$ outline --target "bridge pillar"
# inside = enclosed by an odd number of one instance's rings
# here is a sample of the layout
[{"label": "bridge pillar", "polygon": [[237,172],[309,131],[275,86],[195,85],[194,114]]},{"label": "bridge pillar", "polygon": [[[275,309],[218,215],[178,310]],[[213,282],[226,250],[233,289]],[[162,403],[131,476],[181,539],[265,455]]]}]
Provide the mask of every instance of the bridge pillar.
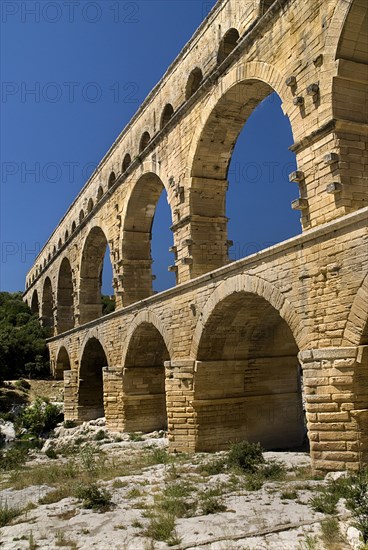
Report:
[{"label": "bridge pillar", "polygon": [[104,403],[104,409],[106,421],[106,427],[111,430],[116,431],[123,430],[125,426],[124,423],[124,415],[122,393],[123,395],[123,380],[122,382],[123,374],[121,368],[115,368],[103,367],[103,381]]},{"label": "bridge pillar", "polygon": [[64,380],[64,420],[77,421],[78,419],[78,374],[77,370],[68,370],[63,372]]},{"label": "bridge pillar", "polygon": [[166,401],[168,421],[169,441],[169,451],[195,452],[196,436],[197,431],[195,423],[195,412],[192,405],[194,394],[194,387],[193,389],[195,360],[175,360],[165,362],[165,377]]},{"label": "bridge pillar", "polygon": [[227,225],[228,219],[225,215],[225,203],[228,186],[228,180],[198,177],[193,177],[191,182],[190,199],[187,212],[184,206],[180,219],[176,220],[172,227],[177,254],[178,282],[181,283],[223,266],[228,263],[228,254]]},{"label": "bridge pillar", "polygon": [[334,470],[357,469],[368,463],[368,346],[340,348],[323,348],[303,351],[299,353],[299,359],[303,368],[303,380],[308,431],[313,468],[323,470]]}]

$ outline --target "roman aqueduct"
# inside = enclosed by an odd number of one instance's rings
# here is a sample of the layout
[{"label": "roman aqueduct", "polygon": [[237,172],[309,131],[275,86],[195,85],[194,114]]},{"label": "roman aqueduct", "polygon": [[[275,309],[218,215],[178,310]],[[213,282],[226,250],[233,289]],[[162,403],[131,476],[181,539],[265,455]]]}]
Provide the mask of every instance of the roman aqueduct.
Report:
[{"label": "roman aqueduct", "polygon": [[[224,449],[230,441],[244,438],[274,449],[299,447],[305,435],[304,407],[313,466],[325,469],[356,468],[368,462],[368,194],[367,189],[368,135],[368,5],[366,0],[219,0],[213,9],[112,146],[48,240],[27,276],[24,299],[54,333],[48,342],[53,373],[65,381],[65,418],[83,421],[105,415],[109,429],[143,432],[168,427],[170,450],[187,451]],[[290,176],[300,190],[300,198],[291,205],[301,214],[302,234],[239,261],[229,262],[225,200],[228,168],[236,138],[255,107],[274,90],[279,96],[292,129],[298,171]],[[174,242],[176,287],[157,294],[152,293],[151,227],[157,201],[164,188],[168,193]],[[117,310],[103,317],[101,306],[101,270],[106,247],[110,247]]]}]

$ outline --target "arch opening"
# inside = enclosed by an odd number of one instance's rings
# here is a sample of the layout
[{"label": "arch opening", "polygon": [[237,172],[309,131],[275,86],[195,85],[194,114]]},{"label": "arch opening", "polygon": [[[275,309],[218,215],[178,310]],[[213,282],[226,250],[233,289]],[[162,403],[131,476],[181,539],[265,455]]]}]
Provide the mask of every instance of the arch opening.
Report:
[{"label": "arch opening", "polygon": [[122,172],[124,173],[129,167],[131,163],[131,158],[130,154],[127,153],[124,158],[122,165]]},{"label": "arch opening", "polygon": [[97,197],[96,198],[98,203],[100,201],[103,195],[103,188],[100,186],[98,189],[97,193]]},{"label": "arch opening", "polygon": [[55,370],[54,375],[55,379],[60,380],[62,380],[64,371],[70,370],[71,368],[69,355],[65,347],[61,347],[58,354],[56,362]]},{"label": "arch opening", "polygon": [[42,300],[42,310],[41,314],[42,320],[42,325],[51,329],[52,329],[54,325],[53,307],[53,295],[51,282],[49,277],[47,277],[44,282]]},{"label": "arch opening", "polygon": [[102,369],[108,365],[107,357],[101,344],[95,337],[89,339],[84,349],[80,365],[78,392],[78,421],[86,421],[99,418],[104,416],[103,387],[103,373]]},{"label": "arch opening", "polygon": [[75,221],[73,221],[72,224],[71,230],[73,234],[76,230],[77,225]]},{"label": "arch opening", "polygon": [[167,418],[165,392],[165,371],[164,362],[170,360],[169,353],[162,336],[153,324],[144,321],[136,329],[129,343],[124,368],[124,375],[123,380],[125,408],[126,430],[147,432],[167,429]]},{"label": "arch opening", "polygon": [[83,209],[82,209],[79,214],[79,224],[81,224],[85,216],[84,211]]},{"label": "arch opening", "polygon": [[35,315],[39,315],[39,302],[37,290],[34,290],[33,295],[32,293],[31,305],[30,310],[31,308],[31,313]]},{"label": "arch opening", "polygon": [[108,243],[105,235],[101,228],[96,226],[89,233],[84,244],[81,261],[80,282],[80,295],[79,299],[80,309],[80,324],[84,324],[89,322],[102,316],[103,312],[102,294],[103,272],[105,255],[108,248]]},{"label": "arch opening", "polygon": [[187,101],[194,93],[195,93],[200,86],[202,82],[203,78],[203,74],[200,68],[199,69],[198,67],[193,70],[189,76],[186,87],[185,97]]},{"label": "arch opening", "polygon": [[[161,179],[155,174],[149,173],[141,177],[135,185],[129,200],[123,226],[122,249],[124,288],[124,305],[128,305],[152,295],[154,291],[152,282],[155,278],[155,289],[161,290],[175,284],[174,277],[170,272],[168,277],[167,267],[168,255],[167,250],[172,244],[172,234],[169,228],[171,221],[171,211],[167,201],[167,195]],[[157,273],[152,276],[152,249],[157,260]]]},{"label": "arch opening", "polygon": [[60,250],[62,246],[62,239],[60,238],[58,242],[58,250]]},{"label": "arch opening", "polygon": [[87,212],[88,214],[92,212],[94,204],[92,198],[90,198],[87,205]]},{"label": "arch opening", "polygon": [[234,85],[221,97],[210,113],[199,137],[192,166],[191,209],[193,216],[202,217],[193,225],[192,238],[195,244],[192,248],[192,278],[227,264],[231,260],[236,260],[261,250],[299,233],[301,229],[299,213],[291,209],[290,202],[298,196],[298,187],[288,181],[288,176],[296,167],[295,154],[288,149],[293,140],[290,122],[282,113],[281,102],[271,86],[260,80],[247,80]]},{"label": "arch opening", "polygon": [[203,330],[198,347],[196,372],[194,382],[194,407],[196,411],[198,435],[197,450],[210,451],[224,449],[232,442],[243,440],[261,443],[264,448],[271,450],[300,448],[306,436],[301,389],[301,371],[297,356],[299,350],[290,328],[277,311],[263,298],[247,292],[234,292],[216,305]]},{"label": "arch opening", "polygon": [[238,30],[233,27],[226,32],[221,41],[218,52],[217,59],[218,64],[222,63],[230,54],[234,50],[237,45],[240,36]]},{"label": "arch opening", "polygon": [[139,153],[143,152],[146,148],[151,140],[150,134],[146,131],[147,132],[144,132],[141,138],[139,148]]},{"label": "arch opening", "polygon": [[111,172],[110,177],[109,175],[108,185],[108,189],[110,189],[114,184],[116,180],[116,176],[114,172]]},{"label": "arch opening", "polygon": [[64,242],[66,242],[67,241],[69,237],[69,233],[67,229],[65,233],[65,238]]},{"label": "arch opening", "polygon": [[64,258],[61,264],[58,277],[57,300],[57,329],[58,333],[66,332],[74,327],[74,296],[71,265],[68,258]]},{"label": "arch opening", "polygon": [[165,106],[161,116],[160,129],[163,129],[169,121],[173,115],[174,114],[174,110],[172,105],[170,104],[166,104],[166,106]]}]

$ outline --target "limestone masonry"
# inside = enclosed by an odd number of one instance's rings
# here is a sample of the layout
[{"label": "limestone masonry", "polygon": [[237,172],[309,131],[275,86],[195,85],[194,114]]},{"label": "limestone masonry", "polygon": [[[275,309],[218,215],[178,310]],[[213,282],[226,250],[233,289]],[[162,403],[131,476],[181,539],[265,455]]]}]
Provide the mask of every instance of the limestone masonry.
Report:
[{"label": "limestone masonry", "polygon": [[[260,442],[268,449],[299,447],[305,437],[304,408],[313,466],[318,469],[356,469],[368,462],[368,191],[366,170],[368,162],[368,0],[220,0],[107,153],[41,251],[27,277],[25,300],[55,334],[48,340],[53,374],[65,382],[65,418],[82,421],[105,415],[108,428],[128,431],[168,429],[171,451],[216,451],[241,438]],[[303,234],[239,261],[229,263],[225,199],[228,167],[236,138],[255,107],[275,90],[291,123],[298,169],[291,177],[301,192],[292,207],[300,210]],[[176,287],[154,295],[152,289],[150,234],[156,202],[165,187],[173,219]],[[102,318],[100,276],[106,245],[110,245],[117,310]]]}]

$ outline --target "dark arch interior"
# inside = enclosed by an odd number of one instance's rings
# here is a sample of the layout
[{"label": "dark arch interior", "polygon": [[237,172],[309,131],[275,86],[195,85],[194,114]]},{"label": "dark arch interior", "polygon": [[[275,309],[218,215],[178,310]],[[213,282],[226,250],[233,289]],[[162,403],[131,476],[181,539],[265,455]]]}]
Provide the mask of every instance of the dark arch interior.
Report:
[{"label": "dark arch interior", "polygon": [[72,229],[71,227],[72,233],[75,232],[77,225],[76,227],[76,223],[74,220],[72,223]]},{"label": "dark arch interior", "polygon": [[91,338],[87,343],[84,349],[80,367],[79,381],[78,402],[78,421],[85,421],[99,418],[104,416],[103,389],[103,377],[102,368],[108,366],[107,358],[102,346],[96,338]]},{"label": "dark arch interior", "polygon": [[108,189],[110,189],[114,184],[116,180],[116,177],[114,172],[111,172],[110,177],[109,175],[108,185]]},{"label": "dark arch interior", "polygon": [[68,353],[65,347],[62,347],[59,352],[56,363],[55,374],[54,372],[55,379],[59,380],[63,379],[63,375],[64,371],[69,370],[70,370],[71,366],[70,365],[70,361]]},{"label": "dark arch interior", "polygon": [[122,244],[122,252],[124,271],[124,305],[132,304],[153,294],[152,278],[152,263],[151,250],[152,228],[157,204],[164,189],[163,183],[157,175],[151,173],[142,176],[135,186],[129,201],[125,220]]},{"label": "dark arch interior", "polygon": [[[137,327],[130,341],[124,367],[124,391],[126,395],[126,430],[131,431],[149,431],[167,429],[167,418],[165,396],[165,373],[164,362],[170,359],[166,345],[160,333],[152,324],[145,322]],[[139,395],[139,404],[136,400]]]},{"label": "dark arch interior", "polygon": [[58,248],[59,250],[62,246],[62,242],[61,237],[58,242]]},{"label": "dark arch interior", "polygon": [[164,109],[162,113],[160,127],[161,129],[164,128],[171,118],[173,116],[174,112],[173,106],[171,104],[167,104]]},{"label": "dark arch interior", "polygon": [[36,314],[39,315],[39,303],[38,294],[36,290],[33,293],[31,303],[31,307],[30,307],[32,314]]},{"label": "dark arch interior", "polygon": [[97,197],[97,202],[99,202],[103,195],[103,190],[101,186],[98,188]]},{"label": "dark arch interior", "polygon": [[81,210],[79,216],[79,223],[81,223],[83,221],[84,217],[84,212],[85,211]]},{"label": "dark arch interior", "polygon": [[80,324],[86,323],[98,318],[102,315],[102,308],[101,293],[103,266],[106,249],[108,245],[106,237],[103,231],[98,227],[94,227],[90,232],[85,242],[82,255],[80,277]]},{"label": "dark arch interior", "polygon": [[61,264],[58,278],[57,301],[57,325],[58,333],[61,333],[71,329],[74,327],[74,306],[73,291],[72,272],[69,260],[65,257]]},{"label": "dark arch interior", "polygon": [[148,132],[144,132],[144,133],[141,138],[139,149],[139,151],[140,153],[144,151],[148,145],[151,140],[150,134]]},{"label": "dark arch interior", "polygon": [[226,448],[230,442],[240,440],[259,441],[267,449],[288,449],[298,447],[303,443],[305,432],[301,394],[300,368],[297,357],[298,348],[291,331],[287,324],[267,301],[255,295],[243,292],[238,292],[230,295],[216,306],[202,334],[198,351],[198,364],[195,379],[195,403],[197,400],[198,450],[216,450]]},{"label": "dark arch interior", "polygon": [[53,309],[53,298],[51,280],[47,277],[44,283],[43,291],[42,304],[42,324],[46,327],[53,328],[54,324]]},{"label": "dark arch interior", "polygon": [[127,170],[131,163],[131,156],[128,154],[126,154],[123,161],[122,166],[122,171],[123,173]]},{"label": "dark arch interior", "polygon": [[186,92],[185,96],[187,101],[194,93],[195,93],[200,86],[203,79],[203,75],[201,69],[199,68],[195,68],[191,73],[189,76],[186,87]]},{"label": "dark arch interior", "polygon": [[220,43],[217,59],[218,63],[222,63],[235,48],[239,39],[239,33],[237,29],[233,28],[228,30],[222,39]]},{"label": "dark arch interior", "polygon": [[93,205],[93,201],[91,197],[88,202],[87,208],[87,212],[89,213],[92,212],[94,204]]},{"label": "dark arch interior", "polygon": [[67,230],[65,233],[65,241],[67,241],[69,237],[69,233]]}]

